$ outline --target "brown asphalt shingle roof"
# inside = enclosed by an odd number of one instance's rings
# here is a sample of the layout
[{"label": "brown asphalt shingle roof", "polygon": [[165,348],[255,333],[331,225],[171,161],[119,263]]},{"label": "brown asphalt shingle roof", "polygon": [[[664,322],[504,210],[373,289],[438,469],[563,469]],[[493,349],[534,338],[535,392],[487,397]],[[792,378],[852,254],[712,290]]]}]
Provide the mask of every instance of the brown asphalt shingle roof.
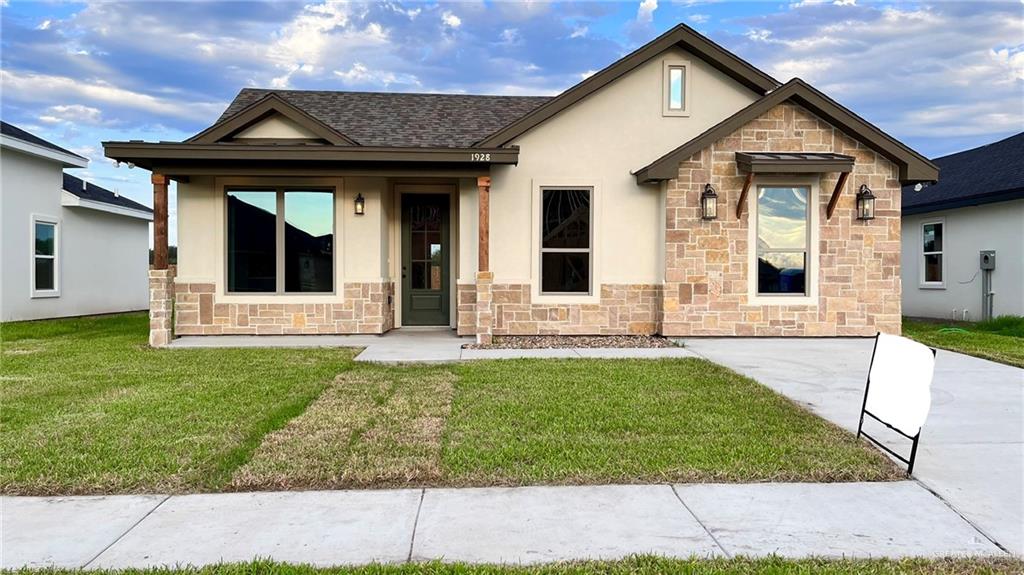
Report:
[{"label": "brown asphalt shingle roof", "polygon": [[275,94],[363,146],[416,147],[469,147],[548,101],[549,97],[356,92],[242,89],[217,122],[224,120],[271,93]]}]

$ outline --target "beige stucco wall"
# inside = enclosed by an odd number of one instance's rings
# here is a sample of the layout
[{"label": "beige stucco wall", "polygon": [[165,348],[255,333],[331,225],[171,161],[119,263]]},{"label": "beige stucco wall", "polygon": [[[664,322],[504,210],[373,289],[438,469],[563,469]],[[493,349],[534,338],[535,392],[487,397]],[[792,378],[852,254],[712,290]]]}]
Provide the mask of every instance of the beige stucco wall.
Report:
[{"label": "beige stucco wall", "polygon": [[282,116],[272,116],[243,130],[234,136],[234,139],[268,138],[273,139],[319,139],[318,135],[313,132],[289,119]]},{"label": "beige stucco wall", "polygon": [[[589,298],[576,296],[557,298],[568,302],[599,301],[602,284],[660,284],[663,274],[663,196],[658,186],[638,186],[629,172],[642,167],[694,137],[755,100],[755,94],[702,61],[680,49],[674,49],[650,61],[515,140],[521,151],[518,165],[492,167],[491,220],[491,267],[495,274],[495,283],[531,284],[536,293],[539,208],[537,202],[539,186],[591,185],[597,188],[595,206],[595,251],[593,295]],[[662,116],[663,63],[666,59],[690,61],[690,115],[686,117]],[[462,270],[467,281],[476,267]]]}]

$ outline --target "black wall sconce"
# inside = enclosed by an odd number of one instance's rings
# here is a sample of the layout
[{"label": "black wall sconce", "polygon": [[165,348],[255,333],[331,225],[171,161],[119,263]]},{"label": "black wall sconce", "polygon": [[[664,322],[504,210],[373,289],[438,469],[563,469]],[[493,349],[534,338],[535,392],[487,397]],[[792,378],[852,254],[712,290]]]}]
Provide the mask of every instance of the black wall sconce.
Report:
[{"label": "black wall sconce", "polygon": [[702,220],[713,220],[717,218],[717,194],[711,183],[706,183],[701,198]]},{"label": "black wall sconce", "polygon": [[871,220],[875,218],[875,196],[866,184],[862,184],[856,196],[856,211],[858,220]]},{"label": "black wall sconce", "polygon": [[355,215],[364,215],[365,211],[365,200],[361,193],[358,193],[355,199],[354,206],[354,211]]}]

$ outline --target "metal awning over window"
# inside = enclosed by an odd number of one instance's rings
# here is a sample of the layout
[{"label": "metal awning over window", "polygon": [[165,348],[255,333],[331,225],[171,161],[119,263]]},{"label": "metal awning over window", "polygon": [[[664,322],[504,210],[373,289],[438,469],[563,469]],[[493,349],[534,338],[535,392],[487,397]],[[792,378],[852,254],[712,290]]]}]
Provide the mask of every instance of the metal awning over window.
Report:
[{"label": "metal awning over window", "polygon": [[852,171],[855,157],[832,153],[798,152],[736,152],[736,161],[740,170],[750,173],[805,173],[848,172]]},{"label": "metal awning over window", "polygon": [[738,219],[741,214],[755,173],[767,174],[776,173],[821,173],[836,172],[840,174],[826,210],[826,218],[830,219],[838,202],[839,197],[849,175],[853,170],[855,157],[832,153],[808,152],[735,152],[738,169],[748,173],[735,211]]}]

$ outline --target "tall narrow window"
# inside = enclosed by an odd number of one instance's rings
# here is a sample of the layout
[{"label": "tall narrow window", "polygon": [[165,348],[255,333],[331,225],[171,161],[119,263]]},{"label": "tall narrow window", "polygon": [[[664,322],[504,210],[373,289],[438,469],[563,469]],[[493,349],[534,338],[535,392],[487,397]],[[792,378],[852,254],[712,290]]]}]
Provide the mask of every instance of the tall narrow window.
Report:
[{"label": "tall narrow window", "polygon": [[276,241],[277,191],[264,191],[228,191],[227,196],[227,280],[229,292],[276,292]]},{"label": "tall narrow window", "polygon": [[285,271],[285,292],[331,292],[333,288],[333,246],[334,240],[333,191],[307,191],[289,190],[284,192],[284,205],[285,227],[284,235]]},{"label": "tall narrow window", "polygon": [[52,221],[33,218],[32,223],[33,240],[32,244],[33,256],[32,287],[32,295],[39,297],[54,296],[58,294],[58,263],[57,259],[58,249],[58,225],[56,221]]},{"label": "tall narrow window", "polygon": [[542,189],[541,240],[541,292],[548,294],[568,293],[575,294],[591,292],[591,189]]},{"label": "tall narrow window", "polygon": [[922,267],[922,284],[940,287],[943,283],[943,236],[944,226],[942,222],[929,222],[922,225],[922,252],[923,256]]},{"label": "tall narrow window", "polygon": [[690,83],[690,67],[689,62],[681,60],[665,60],[663,64],[662,107],[662,115],[667,116],[688,116],[690,105],[689,99]]},{"label": "tall narrow window", "polygon": [[759,295],[807,295],[807,285],[809,242],[809,199],[810,189],[806,187],[765,186],[759,188],[756,205],[757,213],[757,260],[758,270],[757,290]]},{"label": "tall narrow window", "polygon": [[668,95],[669,101],[668,106],[670,110],[684,110],[684,97],[685,68],[681,66],[671,66],[669,69],[669,88]]}]

